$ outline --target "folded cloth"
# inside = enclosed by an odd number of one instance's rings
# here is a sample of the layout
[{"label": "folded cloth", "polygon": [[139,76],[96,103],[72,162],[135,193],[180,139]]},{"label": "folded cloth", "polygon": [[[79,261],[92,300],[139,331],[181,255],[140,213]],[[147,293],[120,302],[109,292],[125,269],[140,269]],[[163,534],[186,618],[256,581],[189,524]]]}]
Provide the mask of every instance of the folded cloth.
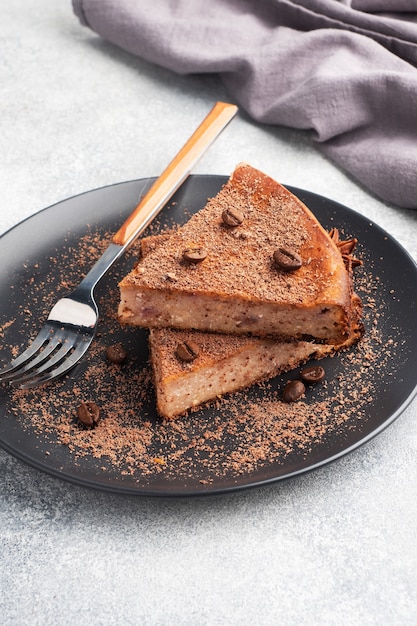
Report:
[{"label": "folded cloth", "polygon": [[[400,12],[409,10],[416,0],[177,0],[168,2],[164,0],[73,0],[74,11],[81,21],[105,39],[148,61],[180,73],[218,73],[233,99],[257,121],[310,130],[326,154],[379,197],[402,207],[417,208],[417,25],[408,19],[413,14]],[[392,18],[393,7],[400,7],[396,12]],[[391,12],[388,18],[383,11]]]},{"label": "folded cloth", "polygon": [[416,0],[341,0],[341,2],[350,6],[355,9],[372,12],[392,12],[390,11],[399,12],[397,11],[411,12],[416,11]]}]

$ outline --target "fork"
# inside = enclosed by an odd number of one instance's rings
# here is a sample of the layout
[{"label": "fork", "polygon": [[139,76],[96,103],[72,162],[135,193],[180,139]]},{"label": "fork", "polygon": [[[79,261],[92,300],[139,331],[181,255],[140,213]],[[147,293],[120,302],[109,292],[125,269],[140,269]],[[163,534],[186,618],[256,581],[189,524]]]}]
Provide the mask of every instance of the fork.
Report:
[{"label": "fork", "polygon": [[87,351],[93,340],[99,319],[99,311],[94,298],[94,288],[108,270],[134,242],[168,201],[189,175],[192,168],[203,154],[237,113],[238,107],[229,103],[217,102],[213,108],[144,196],[131,214],[113,237],[107,248],[73,292],[58,301],[51,310],[46,322],[28,348],[0,371],[0,381],[26,388],[38,386],[62,376],[76,365]]}]

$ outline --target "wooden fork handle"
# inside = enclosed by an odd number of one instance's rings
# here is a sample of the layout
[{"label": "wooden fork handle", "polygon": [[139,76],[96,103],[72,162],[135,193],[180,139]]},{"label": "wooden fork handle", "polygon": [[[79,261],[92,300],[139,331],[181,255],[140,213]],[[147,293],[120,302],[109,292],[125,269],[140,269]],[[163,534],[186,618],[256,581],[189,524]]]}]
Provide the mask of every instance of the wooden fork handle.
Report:
[{"label": "wooden fork handle", "polygon": [[238,107],[229,103],[217,102],[210,112],[145,195],[129,217],[113,237],[112,242],[126,247],[132,244],[164,206],[188,176],[192,168],[210,145],[237,113]]}]

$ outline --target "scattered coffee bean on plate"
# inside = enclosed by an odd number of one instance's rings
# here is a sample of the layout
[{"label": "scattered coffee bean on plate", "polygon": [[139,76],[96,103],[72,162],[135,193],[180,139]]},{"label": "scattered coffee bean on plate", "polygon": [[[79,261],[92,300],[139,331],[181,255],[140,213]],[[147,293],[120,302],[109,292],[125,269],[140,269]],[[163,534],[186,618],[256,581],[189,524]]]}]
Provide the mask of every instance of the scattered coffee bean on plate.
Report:
[{"label": "scattered coffee bean on plate", "polygon": [[312,384],[320,382],[324,379],[325,375],[325,371],[322,366],[317,365],[313,365],[315,366],[311,366],[304,368],[300,373],[301,380],[307,383]]},{"label": "scattered coffee bean on plate", "polygon": [[77,416],[79,420],[83,425],[90,426],[95,426],[99,423],[100,415],[100,409],[96,403],[89,401],[83,401],[78,407],[77,412]]},{"label": "scattered coffee bean on plate", "polygon": [[305,386],[302,381],[296,380],[292,380],[287,382],[283,390],[282,397],[283,401],[287,403],[294,402],[298,400],[304,395],[305,391]]},{"label": "scattered coffee bean on plate", "polygon": [[107,347],[106,352],[107,359],[112,363],[116,364],[120,364],[124,363],[127,357],[127,353],[124,347],[121,343],[118,343]]}]

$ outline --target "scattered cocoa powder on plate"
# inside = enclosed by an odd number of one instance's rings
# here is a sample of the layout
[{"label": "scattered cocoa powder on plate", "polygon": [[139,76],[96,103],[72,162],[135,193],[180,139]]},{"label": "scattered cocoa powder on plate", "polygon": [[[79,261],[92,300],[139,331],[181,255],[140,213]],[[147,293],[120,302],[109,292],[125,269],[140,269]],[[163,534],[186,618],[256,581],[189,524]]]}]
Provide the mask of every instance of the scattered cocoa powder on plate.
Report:
[{"label": "scattered cocoa powder on plate", "polygon": [[[70,375],[42,388],[30,390],[9,390],[8,410],[25,430],[30,431],[49,456],[51,446],[64,446],[76,466],[95,458],[98,469],[112,476],[128,476],[140,484],[148,484],[162,475],[167,484],[178,479],[195,480],[205,485],[222,477],[248,475],[272,464],[285,464],[289,457],[303,458],[333,433],[343,433],[360,427],[367,404],[372,402],[378,371],[393,369],[392,352],[398,348],[397,340],[383,341],[380,322],[384,315],[374,296],[381,285],[370,267],[359,271],[356,280],[357,290],[363,299],[367,333],[357,346],[332,358],[333,377],[316,386],[307,386],[305,396],[289,405],[281,400],[282,388],[287,380],[296,377],[296,373],[289,373],[275,380],[222,398],[171,422],[163,422],[156,414],[151,371],[148,361],[145,330],[120,328],[116,315],[118,300],[117,279],[126,271],[123,265],[105,278],[97,293],[101,317],[97,335],[87,355]],[[31,313],[23,317],[22,344],[39,329],[40,321],[55,300],[78,283],[82,266],[87,270],[107,244],[109,236],[91,230],[75,249],[68,246],[49,259],[52,269],[41,285],[34,276]],[[77,406],[84,401],[94,401],[100,408],[100,421],[94,429],[84,428],[77,418]],[[124,366],[109,362],[106,356],[106,347],[121,341],[130,355]],[[11,321],[2,325],[1,330],[7,343],[8,324],[13,327]],[[10,354],[17,354],[21,345],[9,344]],[[132,265],[137,251],[132,250],[126,262]]]}]

